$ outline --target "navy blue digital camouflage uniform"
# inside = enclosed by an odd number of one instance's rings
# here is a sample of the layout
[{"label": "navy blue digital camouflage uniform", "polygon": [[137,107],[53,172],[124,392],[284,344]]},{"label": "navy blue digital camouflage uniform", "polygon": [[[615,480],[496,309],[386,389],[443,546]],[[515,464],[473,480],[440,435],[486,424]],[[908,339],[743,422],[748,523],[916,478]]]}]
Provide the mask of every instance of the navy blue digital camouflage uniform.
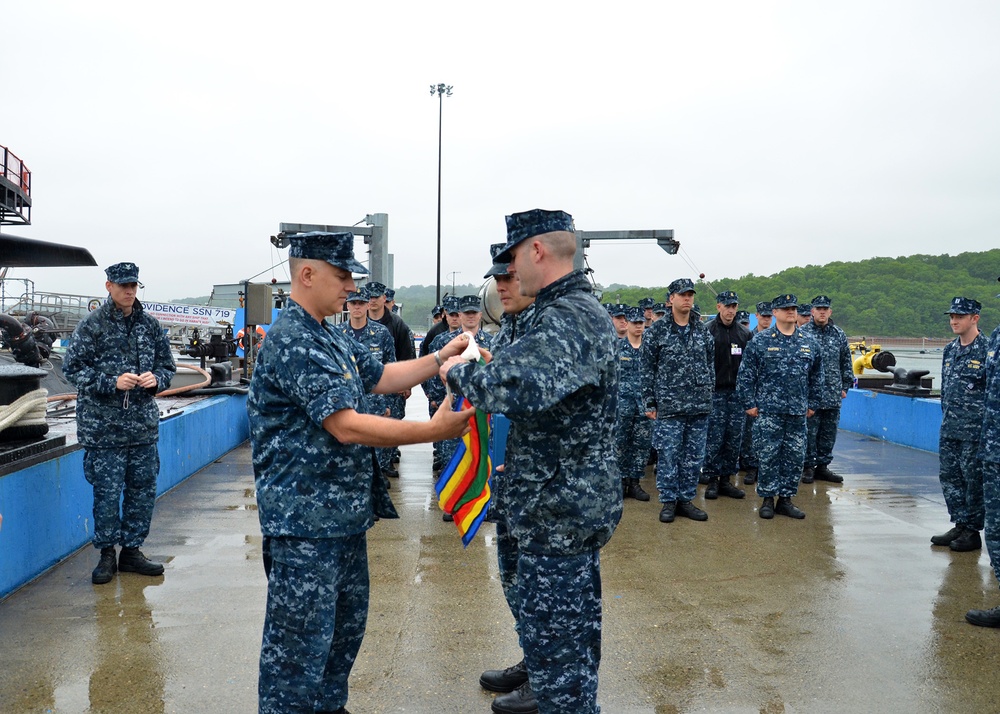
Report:
[{"label": "navy blue digital camouflage uniform", "polygon": [[1000,325],[993,332],[989,340],[986,361],[987,385],[981,434],[979,455],[982,462],[985,520],[984,538],[996,580],[1000,583]]},{"label": "navy blue digital camouflage uniform", "polygon": [[737,380],[737,395],[745,410],[759,408],[759,416],[754,420],[752,437],[759,464],[757,492],[760,497],[790,497],[796,494],[805,459],[807,411],[818,407],[822,382],[821,365],[816,342],[797,327],[792,335],[784,335],[774,326],[753,337],[745,349]]},{"label": "navy blue digital camouflage uniform", "polygon": [[944,348],[942,362],[941,393],[942,418],[939,443],[940,481],[951,522],[968,529],[978,531],[984,528],[983,474],[979,451],[985,404],[987,380],[987,356],[989,339],[980,331],[970,345],[962,346],[958,337]]},{"label": "navy blue digital camouflage uniform", "polygon": [[621,517],[623,497],[614,458],[613,429],[618,397],[615,344],[606,312],[597,301],[583,272],[574,271],[538,291],[531,328],[486,366],[462,365],[452,368],[447,376],[452,389],[467,396],[474,405],[488,412],[505,414],[511,421],[506,450],[503,498],[506,522],[518,553],[517,567],[521,636],[530,683],[541,714],[553,712],[598,713],[596,698],[601,648],[601,591],[599,549],[608,541]]},{"label": "navy blue digital camouflage uniform", "polygon": [[[491,479],[490,519],[495,522],[498,565],[498,572],[504,594],[515,621],[515,628],[521,645],[519,620],[520,612],[519,589],[517,585],[517,570],[518,554],[516,541],[511,538],[506,521],[504,502],[504,473],[494,470]],[[529,329],[535,312],[535,306],[532,302],[522,312],[515,314],[504,313],[501,317],[499,329],[493,337],[491,353],[495,356],[502,352]]]},{"label": "navy blue digital camouflage uniform", "polygon": [[715,381],[708,432],[704,470],[705,476],[728,478],[738,472],[744,425],[747,416],[736,396],[736,380],[743,352],[752,335],[748,329],[735,320],[728,327],[717,317],[706,326],[714,341]]},{"label": "navy blue digital camouflage uniform", "polygon": [[364,395],[380,381],[384,367],[367,346],[316,320],[291,298],[271,329],[259,355],[247,401],[259,515],[268,572],[268,596],[259,672],[259,711],[263,714],[333,711],[345,705],[348,697],[348,677],[365,632],[369,592],[366,532],[375,522],[375,505],[386,496],[384,481],[375,482],[372,448],[358,444],[342,444],[322,427],[325,418],[342,409],[363,410]]},{"label": "navy blue digital camouflage uniform", "polygon": [[822,372],[822,386],[819,407],[807,423],[807,451],[804,467],[828,466],[832,462],[840,415],[843,393],[852,388],[854,379],[850,351],[846,335],[842,329],[830,322],[821,328],[811,321],[801,327],[805,335],[812,337],[818,346]]},{"label": "navy blue digital camouflage uniform", "polygon": [[[93,545],[99,549],[121,545],[128,548],[138,548],[148,535],[155,499],[159,460],[157,445],[159,433],[159,413],[154,393],[168,388],[176,369],[164,330],[155,318],[145,312],[140,301],[136,300],[131,314],[127,318],[110,297],[101,306],[89,314],[79,323],[70,340],[63,367],[65,377],[77,387],[77,437],[84,450],[84,476],[94,489],[94,522]],[[142,374],[150,371],[158,380],[155,388],[120,391],[116,386],[119,375],[127,372]]]},{"label": "navy blue digital camouflage uniform", "polygon": [[647,411],[656,411],[656,418],[653,427],[653,445],[657,452],[656,482],[661,503],[688,502],[696,496],[698,483],[705,456],[709,416],[712,410],[712,395],[715,379],[713,339],[705,327],[692,314],[689,324],[683,327],[665,318],[654,323],[644,334],[642,348],[643,396]]},{"label": "navy blue digital camouflage uniform", "polygon": [[[346,335],[367,346],[372,354],[384,365],[395,362],[395,348],[391,333],[382,324],[366,318],[366,326],[359,331],[353,328],[349,320],[342,323],[337,327]],[[399,395],[388,395],[369,393],[364,395],[360,412],[373,415],[384,416],[387,408],[391,411],[394,402],[393,397]],[[380,466],[384,470],[390,468],[394,449],[390,448],[376,448],[375,453]]]},{"label": "navy blue digital camouflage uniform", "polygon": [[[615,450],[620,475],[623,481],[642,478],[647,464],[652,436],[652,421],[646,415],[642,376],[642,347],[633,347],[627,338],[617,339],[619,392],[618,406],[615,430]],[[627,316],[630,321],[644,322],[641,307],[631,308]]]}]

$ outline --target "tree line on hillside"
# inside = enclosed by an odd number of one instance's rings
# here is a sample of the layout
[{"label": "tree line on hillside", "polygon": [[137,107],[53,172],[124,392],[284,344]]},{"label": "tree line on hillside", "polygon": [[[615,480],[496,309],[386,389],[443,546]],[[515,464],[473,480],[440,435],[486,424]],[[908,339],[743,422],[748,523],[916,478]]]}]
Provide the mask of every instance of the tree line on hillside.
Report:
[{"label": "tree line on hillside", "polygon": [[[981,329],[989,334],[1000,321],[1000,300],[995,297],[1000,291],[1000,248],[988,251],[936,256],[919,255],[897,258],[874,258],[856,262],[836,262],[825,265],[790,268],[770,276],[746,275],[736,279],[728,278],[712,281],[711,287],[703,281],[696,281],[697,301],[705,314],[715,313],[715,296],[718,291],[734,290],[740,298],[742,308],[752,312],[757,301],[769,300],[782,293],[793,293],[801,300],[809,300],[820,294],[831,296],[834,321],[850,335],[871,335],[905,337],[948,337],[952,334],[945,314],[954,296],[972,297],[982,303]],[[620,295],[623,302],[634,304],[646,294],[662,301],[666,287],[642,288],[614,285],[604,291],[604,301]]]}]

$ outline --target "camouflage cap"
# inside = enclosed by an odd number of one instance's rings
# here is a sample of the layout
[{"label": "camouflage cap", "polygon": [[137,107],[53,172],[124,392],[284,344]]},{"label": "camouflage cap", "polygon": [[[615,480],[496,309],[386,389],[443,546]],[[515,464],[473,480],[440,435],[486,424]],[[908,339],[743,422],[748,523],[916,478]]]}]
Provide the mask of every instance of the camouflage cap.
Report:
[{"label": "camouflage cap", "polygon": [[819,295],[814,297],[811,303],[811,307],[831,307],[832,301],[830,297],[826,295]]},{"label": "camouflage cap", "polygon": [[528,238],[547,233],[558,231],[576,232],[572,216],[564,211],[557,210],[533,209],[528,211],[512,214],[505,217],[507,229],[507,242],[503,250],[495,257],[495,261],[510,263],[511,257],[511,249]]},{"label": "camouflage cap", "polygon": [[700,318],[701,314],[701,310],[700,306],[696,303],[692,305],[691,314],[696,316]]},{"label": "camouflage cap", "polygon": [[480,298],[476,295],[467,295],[460,298],[460,311],[464,313],[467,312],[481,312],[481,303]]},{"label": "camouflage cap", "polygon": [[354,235],[349,232],[339,232],[333,233],[316,231],[296,234],[289,236],[289,258],[298,258],[320,260],[347,271],[358,274],[367,274],[369,270],[355,259],[353,251]]},{"label": "camouflage cap", "polygon": [[743,310],[739,310],[736,314],[736,321],[742,324],[749,325],[750,321],[749,313]]},{"label": "camouflage cap", "polygon": [[387,301],[393,301],[395,294],[395,289],[389,288],[385,288],[385,294]]},{"label": "camouflage cap", "polygon": [[645,323],[644,310],[642,307],[627,307],[625,314],[626,320],[631,323]]},{"label": "camouflage cap", "polygon": [[446,313],[451,314],[456,314],[460,312],[460,302],[458,296],[447,296],[442,300],[443,307]]},{"label": "camouflage cap", "polygon": [[507,269],[510,262],[505,262],[497,261],[497,257],[504,249],[507,243],[495,243],[490,246],[491,257],[493,261],[492,266],[484,276],[484,278],[507,275]]},{"label": "camouflage cap", "polygon": [[355,291],[350,292],[345,302],[369,302],[369,294],[366,288],[362,287]]},{"label": "camouflage cap", "polygon": [[139,269],[133,262],[120,262],[109,267],[105,270],[108,281],[113,283],[120,284],[139,283]]},{"label": "camouflage cap", "polygon": [[679,293],[690,292],[696,293],[695,287],[693,281],[688,278],[680,278],[671,282],[668,287],[668,296]]},{"label": "camouflage cap", "polygon": [[644,310],[653,308],[655,304],[654,298],[650,297],[642,297],[638,302],[638,307]]},{"label": "camouflage cap", "polygon": [[766,301],[761,301],[756,304],[756,314],[764,316],[771,316],[773,315],[771,303]]},{"label": "camouflage cap", "polygon": [[801,316],[810,316],[812,308],[813,307],[811,303],[804,303],[797,305],[797,313]]},{"label": "camouflage cap", "polygon": [[435,305],[432,309],[431,313],[432,317],[436,317],[444,313],[444,309],[442,305]]},{"label": "camouflage cap", "polygon": [[771,306],[772,310],[787,308],[792,307],[797,307],[798,305],[797,297],[793,294],[785,294],[774,297],[771,302]]},{"label": "camouflage cap", "polygon": [[979,315],[982,307],[981,303],[973,299],[964,297],[953,297],[950,308],[945,314],[968,315]]},{"label": "camouflage cap", "polygon": [[716,300],[717,304],[728,305],[737,304],[739,303],[739,299],[737,295],[734,291],[728,290],[717,293]]},{"label": "camouflage cap", "polygon": [[611,305],[610,314],[613,317],[625,317],[627,314],[628,306],[624,304],[619,303]]},{"label": "camouflage cap", "polygon": [[652,309],[655,314],[665,315],[668,311],[664,303],[653,303]]},{"label": "camouflage cap", "polygon": [[603,303],[602,305],[604,308],[608,313],[610,315],[613,305],[612,303]]},{"label": "camouflage cap", "polygon": [[368,291],[370,298],[376,298],[386,294],[386,286],[380,282],[374,281],[370,281],[363,287]]}]

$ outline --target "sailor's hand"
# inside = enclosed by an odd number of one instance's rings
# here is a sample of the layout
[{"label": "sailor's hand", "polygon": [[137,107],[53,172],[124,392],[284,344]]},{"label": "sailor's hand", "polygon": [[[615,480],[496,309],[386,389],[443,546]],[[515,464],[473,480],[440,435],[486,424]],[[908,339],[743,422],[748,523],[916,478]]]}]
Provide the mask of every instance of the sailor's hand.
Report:
[{"label": "sailor's hand", "polygon": [[488,365],[492,360],[492,353],[489,351],[481,347],[479,347],[480,354],[483,359]]},{"label": "sailor's hand", "polygon": [[152,372],[147,371],[137,377],[137,386],[144,388],[155,388],[157,385],[157,380],[155,376]]},{"label": "sailor's hand", "polygon": [[655,420],[657,415],[656,410],[645,411],[645,416],[651,420]]},{"label": "sailor's hand", "polygon": [[815,413],[815,410],[811,409],[807,409],[807,413],[806,414],[807,418],[811,418]]},{"label": "sailor's hand", "polygon": [[746,410],[746,414],[747,414],[751,417],[755,418],[759,416],[759,408],[755,407],[754,408]]},{"label": "sailor's hand", "polygon": [[117,389],[123,391],[128,391],[139,385],[140,376],[130,372],[126,372],[118,376],[116,384]]},{"label": "sailor's hand", "polygon": [[444,440],[460,438],[470,431],[469,419],[474,415],[474,407],[470,406],[457,412],[452,410],[452,398],[449,394],[443,401],[431,419],[431,423],[436,432],[440,434],[440,438],[435,440]]},{"label": "sailor's hand", "polygon": [[442,360],[447,360],[452,357],[461,354],[468,346],[470,337],[467,333],[463,332],[450,341],[443,347],[439,351],[439,355]]},{"label": "sailor's hand", "polygon": [[442,381],[447,385],[447,375],[451,368],[458,365],[466,364],[465,360],[458,356],[453,356],[446,360],[439,369],[439,375]]}]

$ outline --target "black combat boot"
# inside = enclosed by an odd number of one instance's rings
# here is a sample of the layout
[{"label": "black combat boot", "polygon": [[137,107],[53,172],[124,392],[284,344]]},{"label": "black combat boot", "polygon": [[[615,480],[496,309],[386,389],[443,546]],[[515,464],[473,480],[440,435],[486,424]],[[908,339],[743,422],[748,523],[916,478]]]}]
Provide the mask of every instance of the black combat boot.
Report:
[{"label": "black combat boot", "polygon": [[824,464],[820,464],[815,467],[814,472],[815,479],[817,480],[835,483],[842,483],[844,479],[838,474],[830,470],[828,465]]},{"label": "black combat boot", "polygon": [[763,519],[772,519],[775,514],[773,497],[765,497],[759,509],[759,517]]},{"label": "black combat boot", "polygon": [[104,584],[109,583],[117,571],[116,554],[114,547],[101,548],[101,556],[98,564],[92,573],[92,584]]},{"label": "black combat boot", "polygon": [[535,714],[539,712],[536,699],[529,682],[526,682],[512,692],[495,697],[491,705],[491,710],[497,714]]},{"label": "black combat boot", "polygon": [[805,513],[799,509],[792,503],[791,498],[786,496],[787,497],[778,497],[777,503],[774,508],[774,513],[797,519],[805,519]]},{"label": "black combat boot", "polygon": [[952,540],[949,546],[952,551],[959,552],[967,552],[982,549],[982,543],[979,531],[967,528],[963,528],[960,534]]},{"label": "black combat boot", "polygon": [[719,490],[719,476],[711,476],[707,484],[704,494],[704,498],[708,500],[714,500],[718,498]]},{"label": "black combat boot", "polygon": [[1000,628],[1000,606],[987,610],[971,610],[967,612],[965,618],[971,624],[984,627]]},{"label": "black combat boot", "polygon": [[512,692],[528,681],[528,673],[523,659],[519,663],[502,670],[488,670],[482,673],[479,682],[482,687],[490,691],[505,693]]},{"label": "black combat boot", "polygon": [[673,522],[675,519],[677,503],[672,501],[663,503],[659,516],[660,522],[667,523]]},{"label": "black combat boot", "polygon": [[808,466],[803,468],[801,482],[805,484],[811,484],[815,481],[814,468]]},{"label": "black combat boot", "polygon": [[642,488],[637,478],[623,479],[624,489],[624,498],[632,498],[636,500],[645,502],[650,500],[650,496]]},{"label": "black combat boot", "polygon": [[697,521],[708,521],[708,514],[694,505],[691,501],[678,501],[676,508],[676,515],[685,517]]},{"label": "black combat boot", "polygon": [[727,497],[737,499],[741,499],[745,498],[745,492],[737,487],[727,478],[719,477],[718,489],[720,494]]},{"label": "black combat boot", "polygon": [[122,549],[119,557],[118,568],[121,572],[132,572],[143,575],[150,576],[158,576],[164,574],[164,568],[162,564],[150,562],[138,548],[132,548],[126,547]]},{"label": "black combat boot", "polygon": [[757,482],[758,474],[758,470],[755,468],[749,468],[745,470],[744,479],[744,485],[751,485]]},{"label": "black combat boot", "polygon": [[930,540],[931,540],[932,545],[943,546],[949,546],[961,533],[963,529],[962,527],[957,525],[945,533],[932,536]]}]

